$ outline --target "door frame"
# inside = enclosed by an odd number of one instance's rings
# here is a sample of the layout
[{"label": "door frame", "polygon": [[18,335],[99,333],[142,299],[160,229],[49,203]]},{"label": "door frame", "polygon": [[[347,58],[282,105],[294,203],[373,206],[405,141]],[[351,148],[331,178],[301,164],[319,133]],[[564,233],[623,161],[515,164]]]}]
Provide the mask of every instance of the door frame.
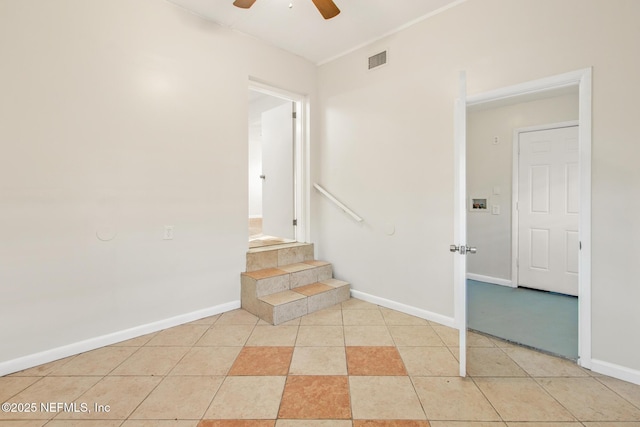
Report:
[{"label": "door frame", "polygon": [[293,163],[294,173],[294,216],[297,221],[294,231],[295,240],[299,242],[307,242],[310,235],[310,193],[309,188],[310,178],[309,119],[309,107],[308,96],[289,91],[266,83],[250,76],[249,80],[248,89],[268,95],[294,102],[296,115],[294,137]]},{"label": "door frame", "polygon": [[[512,256],[511,281],[511,287],[518,288],[519,267],[518,263],[519,255],[519,212],[518,208],[519,194],[519,150],[518,150],[520,134],[530,132],[548,130],[578,126],[579,131],[579,120],[572,120],[570,121],[531,126],[514,129],[513,133],[512,150],[512,204],[511,208],[512,216],[512,247],[511,252]],[[578,167],[580,167],[580,158],[578,161]],[[578,298],[580,295],[580,289],[578,289]]]},{"label": "door frame", "polygon": [[[591,291],[591,167],[592,133],[592,67],[587,68],[498,89],[467,97],[466,102],[467,108],[483,104],[507,102],[526,97],[544,96],[571,87],[578,87],[579,101],[579,112],[578,116],[579,128],[580,195],[579,236],[581,247],[579,254],[579,277],[578,330],[578,365],[591,370],[592,362]],[[456,292],[455,297],[455,307],[465,307],[456,310],[457,322],[461,322],[459,316],[466,317],[461,313],[466,313],[466,292]],[[467,122],[459,115],[455,115],[455,133],[465,132]],[[454,188],[456,200],[462,194],[466,193],[466,181],[462,182]],[[458,223],[460,219],[458,211],[454,211],[454,224]],[[454,276],[467,273],[458,270],[454,267]],[[456,171],[456,183],[459,178]],[[456,163],[461,159],[456,158]],[[461,154],[457,151],[456,156]]]}]

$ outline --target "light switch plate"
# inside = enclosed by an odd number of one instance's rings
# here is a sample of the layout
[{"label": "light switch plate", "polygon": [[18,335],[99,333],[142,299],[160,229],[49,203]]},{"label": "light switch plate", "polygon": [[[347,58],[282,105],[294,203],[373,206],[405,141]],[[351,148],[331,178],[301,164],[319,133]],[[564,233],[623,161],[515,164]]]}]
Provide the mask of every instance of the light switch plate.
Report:
[{"label": "light switch plate", "polygon": [[500,213],[500,205],[492,205],[492,214],[495,215],[499,215]]}]

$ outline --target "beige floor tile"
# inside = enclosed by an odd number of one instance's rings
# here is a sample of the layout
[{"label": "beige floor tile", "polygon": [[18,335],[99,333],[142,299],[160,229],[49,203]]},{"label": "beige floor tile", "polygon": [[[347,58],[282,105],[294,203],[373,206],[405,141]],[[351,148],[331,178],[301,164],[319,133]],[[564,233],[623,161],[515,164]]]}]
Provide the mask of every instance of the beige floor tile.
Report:
[{"label": "beige floor tile", "polygon": [[281,419],[276,422],[276,427],[352,427],[352,424],[351,420],[285,420]]},{"label": "beige floor tile", "polygon": [[244,346],[248,338],[254,329],[254,325],[220,325],[216,323],[208,330],[205,333],[195,345],[198,346]]},{"label": "beige floor tile", "polygon": [[416,326],[392,326],[387,327],[394,341],[397,346],[444,346],[443,342],[430,325]]},{"label": "beige floor tile", "polygon": [[292,360],[290,367],[289,375],[347,375],[347,367],[344,347],[295,347]]},{"label": "beige floor tile", "polygon": [[[70,420],[107,419],[116,419],[125,420],[161,381],[161,377],[146,376],[142,377],[129,376],[125,377],[113,376],[109,376],[104,378],[76,400],[80,403],[86,403],[91,411],[90,413],[62,413],[55,417],[55,419]],[[97,411],[95,405],[101,405],[102,409],[108,407],[108,409]]]},{"label": "beige floor tile", "polygon": [[459,363],[447,347],[397,347],[399,351],[409,375],[414,376],[456,376],[459,372]]},{"label": "beige floor tile", "polygon": [[640,421],[634,422],[613,422],[607,421],[609,422],[587,422],[581,423],[586,427],[640,427]]},{"label": "beige floor tile", "polygon": [[473,377],[527,377],[526,372],[519,367],[510,357],[505,354],[503,350],[495,347],[490,348],[478,347],[469,347],[467,350],[467,373]]},{"label": "beige floor tile", "polygon": [[408,376],[380,376],[356,377],[351,376],[349,380],[353,418],[358,419],[395,419],[424,420],[426,417],[414,388]]},{"label": "beige floor tile", "polygon": [[354,298],[350,298],[349,300],[342,302],[342,309],[345,310],[356,310],[354,309],[360,310],[364,309],[379,310],[379,306],[377,305]]},{"label": "beige floor tile", "polygon": [[343,325],[367,325],[371,326],[378,325],[385,325],[385,322],[380,311],[378,310],[344,310],[343,315]]},{"label": "beige floor tile", "polygon": [[146,346],[190,346],[197,342],[208,329],[210,325],[199,325],[187,324],[174,327],[161,331],[146,344]]},{"label": "beige floor tile", "polygon": [[588,377],[589,375],[586,370],[578,366],[575,362],[541,353],[536,351],[520,347],[503,348],[503,351],[522,368],[530,375],[536,377]]},{"label": "beige floor tile", "polygon": [[57,376],[90,376],[94,375],[99,376],[103,376],[108,374],[114,369],[122,363],[136,351],[137,347],[104,347],[77,355],[74,359],[65,364],[59,368],[54,370],[50,375]]},{"label": "beige floor tile", "polygon": [[198,419],[202,418],[224,378],[213,376],[176,376],[165,378],[142,403],[131,416],[132,419]]},{"label": "beige floor tile", "polygon": [[193,347],[188,352],[169,374],[172,375],[185,376],[190,375],[202,375],[213,376],[226,375],[243,347]]},{"label": "beige floor tile", "polygon": [[187,324],[194,325],[207,325],[211,326],[213,324],[220,318],[221,314],[217,314],[217,315],[210,316],[190,322]]},{"label": "beige floor tile", "polygon": [[258,322],[259,318],[243,309],[236,309],[222,314],[215,324],[218,325],[232,324],[237,325],[241,324],[254,325]]},{"label": "beige floor tile", "polygon": [[458,330],[454,328],[449,327],[440,325],[432,325],[432,327],[437,334],[442,340],[446,346],[459,346],[459,341]]},{"label": "beige floor tile", "polygon": [[501,421],[500,417],[476,385],[472,379],[457,377],[414,377],[413,381],[417,393],[422,403],[428,419],[433,420],[488,421]]},{"label": "beige floor tile", "polygon": [[199,420],[128,420],[123,423],[121,427],[197,427]]},{"label": "beige floor tile", "polygon": [[285,383],[286,377],[282,376],[273,377],[268,376],[248,377],[227,377],[206,412],[204,418],[209,419],[276,419]]},{"label": "beige floor tile", "polygon": [[423,319],[393,310],[382,307],[381,306],[380,310],[382,314],[387,325],[428,325],[429,323],[427,320]]},{"label": "beige floor tile", "polygon": [[20,376],[29,376],[42,377],[47,375],[56,369],[58,369],[76,357],[75,355],[40,365],[8,375],[11,377]]},{"label": "beige floor tile", "polygon": [[474,381],[500,415],[504,421],[551,421],[558,422],[575,421],[574,417],[531,378],[476,378]]},{"label": "beige floor tile", "polygon": [[489,338],[496,347],[503,348],[524,348],[514,343],[495,337],[491,337]]},{"label": "beige floor tile", "polygon": [[[47,420],[20,420],[16,421],[2,421],[2,427],[42,427],[50,421]],[[0,416],[0,421],[2,420],[2,416]]]},{"label": "beige floor tile", "polygon": [[59,420],[55,419],[46,424],[47,427],[119,427],[123,420]]},{"label": "beige floor tile", "polygon": [[495,347],[494,341],[490,339],[490,337],[471,331],[467,331],[467,347]]},{"label": "beige floor tile", "polygon": [[25,389],[34,383],[39,380],[39,377],[16,377],[7,376],[3,377],[0,377],[0,404],[9,401],[11,397],[17,394]]},{"label": "beige floor tile", "polygon": [[[556,422],[509,422],[506,427],[583,427],[582,423],[576,422],[562,422],[564,423]],[[613,426],[607,425],[607,427],[611,427]]]},{"label": "beige floor tile", "polygon": [[294,346],[295,344],[298,331],[298,326],[274,326],[270,325],[260,326],[259,325],[255,327],[246,344],[248,346]]},{"label": "beige floor tile", "polygon": [[[278,326],[297,326],[300,324],[301,318],[297,318],[278,324]],[[259,326],[273,326],[272,324],[261,319],[260,319],[256,325]]]},{"label": "beige floor tile", "polygon": [[13,402],[31,402],[36,403],[38,407],[36,412],[12,413],[8,413],[0,412],[0,421],[6,420],[41,419],[49,419],[54,418],[58,414],[57,410],[43,411],[40,407],[40,403],[59,402],[73,402],[80,396],[98,382],[102,378],[97,376],[83,377],[47,377],[43,378],[16,395],[10,400]]},{"label": "beige floor tile", "polygon": [[462,421],[430,421],[430,427],[506,427],[507,424],[500,422],[484,422]]},{"label": "beige floor tile", "polygon": [[349,346],[393,346],[394,344],[393,340],[386,326],[344,326],[345,343]]},{"label": "beige floor tile", "polygon": [[537,381],[556,399],[581,421],[640,421],[640,410],[618,395],[594,378],[542,378]]},{"label": "beige floor tile", "polygon": [[112,345],[116,347],[120,346],[124,346],[139,347],[143,346],[147,343],[154,337],[159,333],[157,332],[152,333],[116,343]]},{"label": "beige floor tile", "polygon": [[613,378],[601,376],[596,379],[612,390],[637,407],[640,408],[640,385],[635,384]]},{"label": "beige floor tile", "polygon": [[189,347],[141,347],[131,356],[124,362],[112,371],[111,375],[164,375],[168,374],[189,350]]},{"label": "beige floor tile", "polygon": [[344,335],[342,326],[306,326],[301,325],[299,328],[298,334],[296,342],[296,346],[318,346],[322,347],[329,346],[344,346]]},{"label": "beige floor tile", "polygon": [[343,325],[342,311],[330,308],[327,308],[307,315],[302,317],[300,321],[300,325],[314,325],[318,326],[325,325],[323,326],[332,325]]}]

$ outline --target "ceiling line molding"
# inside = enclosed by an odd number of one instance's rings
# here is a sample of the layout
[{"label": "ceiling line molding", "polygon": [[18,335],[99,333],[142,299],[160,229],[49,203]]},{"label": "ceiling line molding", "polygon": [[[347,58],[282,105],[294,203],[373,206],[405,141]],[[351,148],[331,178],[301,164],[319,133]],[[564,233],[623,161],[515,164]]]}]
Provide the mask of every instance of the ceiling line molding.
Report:
[{"label": "ceiling line molding", "polygon": [[469,0],[457,0],[439,8],[422,16],[400,26],[380,36],[374,38],[349,49],[346,51],[318,62],[317,61],[316,66],[321,66],[331,62],[370,45],[385,38],[402,31],[425,20],[440,14],[450,9],[468,1]]}]

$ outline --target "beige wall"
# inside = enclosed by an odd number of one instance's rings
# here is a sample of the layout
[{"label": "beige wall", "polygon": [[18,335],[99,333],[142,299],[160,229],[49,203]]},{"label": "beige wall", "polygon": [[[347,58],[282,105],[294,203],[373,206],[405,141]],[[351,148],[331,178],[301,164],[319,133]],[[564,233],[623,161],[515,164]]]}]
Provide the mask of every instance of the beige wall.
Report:
[{"label": "beige wall", "polygon": [[[320,67],[318,88],[321,103],[320,140],[314,142],[314,177],[366,220],[358,226],[318,196],[313,198],[315,236],[320,255],[333,261],[336,272],[357,290],[444,315],[453,316],[452,258],[447,248],[453,241],[453,106],[457,91],[458,70],[467,70],[469,95],[593,66],[593,230],[592,296],[593,358],[633,370],[640,382],[640,341],[627,332],[640,322],[640,288],[637,284],[639,250],[633,242],[640,241],[637,214],[640,210],[640,169],[637,165],[640,151],[635,123],[640,115],[640,86],[636,82],[640,69],[637,43],[640,38],[640,2],[633,0],[519,0],[471,0],[367,47]],[[366,69],[366,56],[383,48],[390,48],[390,63],[370,73]],[[389,236],[384,233],[386,223],[395,225],[396,234]]]},{"label": "beige wall", "polygon": [[[478,253],[467,258],[467,272],[496,279],[511,281],[512,211],[512,185],[513,133],[517,128],[555,123],[578,119],[578,95],[575,93],[501,107],[467,112],[467,191],[469,197],[478,196],[490,198],[490,206],[486,212],[469,212],[468,217],[467,240],[470,245],[478,248]],[[500,207],[500,215],[493,215],[491,211],[493,204]],[[500,194],[494,194],[495,186]],[[497,136],[498,144],[493,142]]]},{"label": "beige wall", "polygon": [[[252,76],[294,92],[311,95],[315,92],[316,67],[305,60],[201,19],[165,1],[6,0],[0,1],[0,236],[0,325],[0,363],[84,340],[239,300],[239,273],[243,271],[248,231],[247,154],[248,76]],[[175,226],[173,241],[162,241],[164,225]],[[118,232],[113,241],[100,241],[95,234],[101,230],[106,234]]]}]

